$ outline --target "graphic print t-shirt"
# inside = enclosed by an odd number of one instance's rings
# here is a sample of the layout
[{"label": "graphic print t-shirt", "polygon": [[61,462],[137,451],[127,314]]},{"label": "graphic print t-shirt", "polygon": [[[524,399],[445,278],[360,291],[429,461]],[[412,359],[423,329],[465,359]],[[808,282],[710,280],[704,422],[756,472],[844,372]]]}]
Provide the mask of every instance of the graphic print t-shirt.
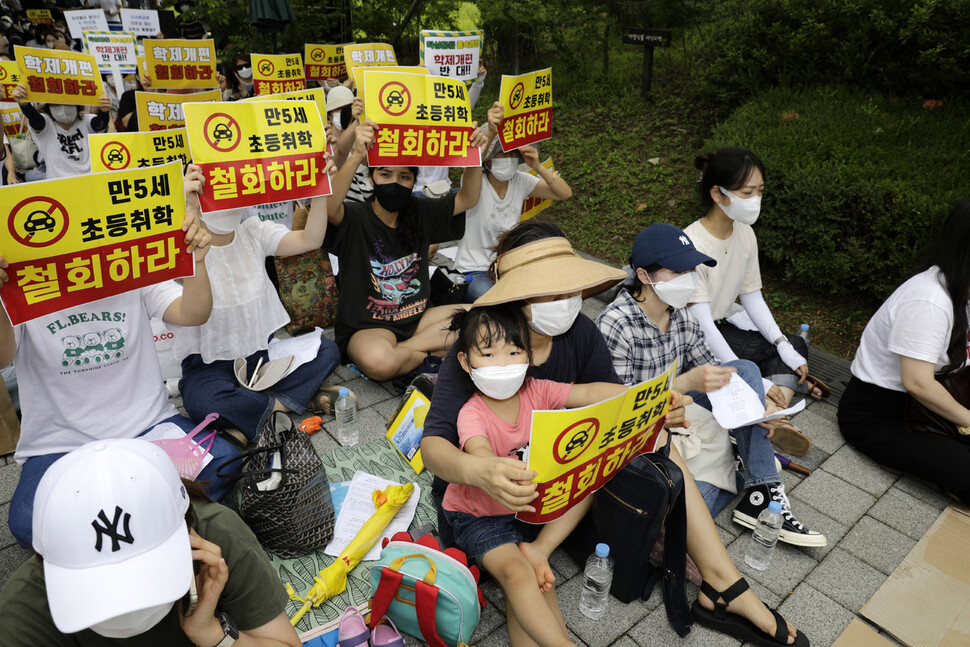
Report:
[{"label": "graphic print t-shirt", "polygon": [[398,340],[405,339],[413,333],[427,305],[430,292],[428,260],[429,245],[461,238],[464,230],[464,215],[453,216],[454,195],[450,194],[439,199],[412,199],[406,210],[398,218],[416,218],[419,222],[417,244],[407,249],[401,242],[398,230],[387,226],[374,213],[371,202],[344,201],[345,216],[340,226],[329,228],[322,248],[338,256],[340,264],[340,276],[335,337],[341,352],[345,352],[350,336],[359,329],[384,328],[394,332]]},{"label": "graphic print t-shirt", "polygon": [[95,115],[87,114],[83,115],[67,130],[62,129],[49,115],[44,114],[45,128],[39,132],[33,132],[33,137],[47,166],[46,180],[87,174],[91,172],[91,166],[89,152],[88,135],[96,132],[91,125]]}]

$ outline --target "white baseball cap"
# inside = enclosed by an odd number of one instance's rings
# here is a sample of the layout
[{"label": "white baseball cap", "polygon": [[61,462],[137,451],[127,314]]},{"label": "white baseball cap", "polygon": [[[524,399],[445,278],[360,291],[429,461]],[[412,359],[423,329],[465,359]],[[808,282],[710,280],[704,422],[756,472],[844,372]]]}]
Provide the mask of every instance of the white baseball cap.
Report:
[{"label": "white baseball cap", "polygon": [[35,493],[33,520],[33,547],[43,558],[48,602],[55,625],[63,633],[73,633],[112,618],[179,599],[188,590],[193,573],[191,550],[185,516],[190,500],[173,463],[165,452],[148,441],[136,439],[115,439],[89,443],[64,456],[49,467]]},{"label": "white baseball cap", "polygon": [[354,100],[354,94],[350,89],[342,85],[338,85],[329,91],[326,102],[326,111],[329,113],[344,106],[352,104]]}]

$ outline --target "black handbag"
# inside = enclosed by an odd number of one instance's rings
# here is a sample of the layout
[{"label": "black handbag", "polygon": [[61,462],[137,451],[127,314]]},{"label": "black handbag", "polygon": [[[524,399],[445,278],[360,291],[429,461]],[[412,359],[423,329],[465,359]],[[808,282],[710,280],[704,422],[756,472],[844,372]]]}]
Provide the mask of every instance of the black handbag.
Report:
[{"label": "black handbag", "polygon": [[[926,407],[914,397],[907,392],[904,409],[904,422],[911,431],[934,434],[957,439],[963,442],[970,443],[970,436],[958,433],[958,426],[946,418]],[[955,372],[936,376],[937,379],[957,402],[963,406],[970,408],[970,368],[964,368]]]},{"label": "black handbag", "polygon": [[[217,472],[219,478],[242,479],[243,485],[238,512],[265,549],[284,558],[290,558],[302,556],[329,542],[333,536],[334,514],[328,480],[321,461],[314,450],[307,434],[296,430],[289,416],[282,412],[274,412],[261,430],[255,448],[223,463]],[[276,474],[281,477],[273,489],[260,489],[259,484],[273,478]],[[239,474],[232,474],[229,466],[241,460]]]}]

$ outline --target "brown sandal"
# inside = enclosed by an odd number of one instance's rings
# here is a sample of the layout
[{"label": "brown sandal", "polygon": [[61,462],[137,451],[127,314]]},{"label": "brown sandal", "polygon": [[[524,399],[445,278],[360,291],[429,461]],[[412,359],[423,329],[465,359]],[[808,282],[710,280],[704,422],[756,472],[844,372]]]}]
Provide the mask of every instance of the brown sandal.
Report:
[{"label": "brown sandal", "polygon": [[812,443],[810,439],[793,425],[787,418],[779,418],[780,424],[774,428],[772,435],[770,439],[774,446],[779,450],[785,453],[795,456],[804,456],[808,454],[811,449]]},{"label": "brown sandal", "polygon": [[812,375],[807,375],[806,380],[808,391],[808,395],[815,400],[821,400],[829,397],[830,393],[830,388],[820,380]]},{"label": "brown sandal", "polygon": [[[313,413],[317,415],[333,415],[336,402],[339,397],[339,390],[347,387],[342,387],[338,385],[327,385],[321,387],[309,404],[308,409]],[[357,397],[351,390],[349,394],[353,402],[357,403]],[[321,403],[326,400],[326,405]]]}]

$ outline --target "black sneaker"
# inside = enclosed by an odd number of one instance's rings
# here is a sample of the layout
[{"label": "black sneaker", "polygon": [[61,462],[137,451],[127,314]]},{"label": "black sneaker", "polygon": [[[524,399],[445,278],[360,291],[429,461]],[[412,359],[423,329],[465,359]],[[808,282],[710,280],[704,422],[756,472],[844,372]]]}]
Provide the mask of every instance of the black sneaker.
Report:
[{"label": "black sneaker", "polygon": [[736,507],[733,516],[734,522],[751,529],[755,528],[759,514],[773,500],[781,503],[784,521],[778,540],[792,545],[810,547],[823,547],[827,545],[827,539],[823,534],[808,529],[793,516],[789,500],[781,483],[772,483],[753,487],[745,491],[742,499]]}]

